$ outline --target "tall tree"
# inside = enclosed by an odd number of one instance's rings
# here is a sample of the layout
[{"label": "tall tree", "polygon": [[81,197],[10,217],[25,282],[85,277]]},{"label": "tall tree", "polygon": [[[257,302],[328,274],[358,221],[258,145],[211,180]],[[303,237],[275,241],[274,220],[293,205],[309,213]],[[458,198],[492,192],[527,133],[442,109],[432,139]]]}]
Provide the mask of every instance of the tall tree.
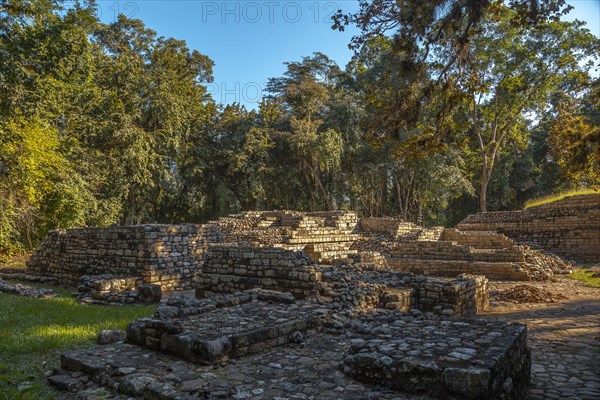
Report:
[{"label": "tall tree", "polygon": [[283,77],[271,79],[268,84],[268,90],[283,102],[289,113],[289,134],[287,140],[297,161],[297,167],[305,183],[305,187],[309,195],[307,207],[313,209],[337,209],[335,194],[327,183],[334,181],[326,176],[334,175],[339,167],[343,149],[343,143],[341,133],[325,125],[325,117],[331,108],[335,81],[340,72],[339,67],[327,57],[319,52],[312,57],[305,57],[302,62],[287,63],[287,70]]},{"label": "tall tree", "polygon": [[499,14],[497,19],[484,21],[482,33],[474,38],[470,51],[469,61],[455,69],[458,84],[465,96],[465,110],[469,123],[469,129],[476,141],[480,160],[481,172],[479,196],[480,211],[487,211],[487,191],[497,159],[507,141],[527,143],[529,132],[526,121],[547,110],[549,101],[553,93],[588,84],[590,80],[588,72],[595,64],[593,57],[600,49],[600,41],[596,38],[578,22],[542,22],[534,29],[515,28],[510,22],[513,12],[505,8],[505,14]]},{"label": "tall tree", "polygon": [[596,79],[593,89],[581,98],[565,98],[559,104],[556,117],[553,121],[549,133],[548,142],[551,155],[558,164],[563,178],[572,185],[576,187],[587,187],[596,188],[600,187],[600,80]]}]

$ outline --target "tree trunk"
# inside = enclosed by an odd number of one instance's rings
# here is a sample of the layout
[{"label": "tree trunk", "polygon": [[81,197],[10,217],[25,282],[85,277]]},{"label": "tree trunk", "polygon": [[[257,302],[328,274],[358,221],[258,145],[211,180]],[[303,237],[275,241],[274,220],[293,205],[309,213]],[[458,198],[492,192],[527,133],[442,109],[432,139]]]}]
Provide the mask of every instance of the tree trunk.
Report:
[{"label": "tree trunk", "polygon": [[488,170],[484,168],[483,170],[480,188],[479,201],[480,212],[487,212],[487,196],[486,198],[488,184],[489,182],[489,175]]}]

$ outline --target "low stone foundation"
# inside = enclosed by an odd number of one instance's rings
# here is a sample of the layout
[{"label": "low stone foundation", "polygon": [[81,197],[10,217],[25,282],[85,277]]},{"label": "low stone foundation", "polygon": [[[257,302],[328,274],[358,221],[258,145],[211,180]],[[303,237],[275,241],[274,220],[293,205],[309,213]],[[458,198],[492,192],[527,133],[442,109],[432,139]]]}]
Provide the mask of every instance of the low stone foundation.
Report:
[{"label": "low stone foundation", "polygon": [[[230,359],[261,352],[267,349],[300,340],[309,330],[314,334],[321,329],[322,324],[318,306],[304,303],[291,305],[287,298],[259,290],[256,290],[219,299],[214,303],[207,302],[167,303],[167,307],[185,309],[176,313],[180,318],[160,319],[144,319],[129,324],[127,328],[127,338],[128,342],[169,353],[196,363],[224,363]],[[170,313],[168,309],[158,310],[158,316]]]},{"label": "low stone foundation", "polygon": [[[375,398],[385,400],[398,399],[399,391],[418,394],[420,399],[457,397],[471,399],[525,399],[530,377],[530,353],[526,345],[526,326],[469,319],[455,319],[416,310],[405,313],[398,310],[349,308],[337,309],[332,304],[295,300],[291,294],[254,289],[250,291],[198,300],[172,299],[158,309],[154,317],[134,321],[127,326],[127,343],[116,343],[71,351],[61,356],[61,365],[48,380],[57,389],[76,392],[80,395],[96,393],[98,386],[137,399],[191,400],[201,398],[254,398],[258,399],[291,398],[299,393],[322,400]],[[412,398],[406,393],[400,398]]]},{"label": "low stone foundation", "polygon": [[[423,320],[407,324],[400,320],[391,321],[387,318],[365,320],[355,326],[360,337],[351,341],[351,347],[344,357],[344,372],[354,379],[412,393],[426,393],[443,399],[457,396],[462,399],[526,399],[530,377],[531,355],[526,343],[527,330],[525,325],[491,323],[484,320],[456,321],[437,321]],[[371,330],[382,325],[387,327],[382,331],[391,338],[386,340],[371,337]]]},{"label": "low stone foundation", "polygon": [[17,295],[26,297],[39,298],[50,298],[61,297],[51,289],[45,288],[36,288],[21,284],[13,284],[5,282],[0,278],[0,292],[5,293]]}]

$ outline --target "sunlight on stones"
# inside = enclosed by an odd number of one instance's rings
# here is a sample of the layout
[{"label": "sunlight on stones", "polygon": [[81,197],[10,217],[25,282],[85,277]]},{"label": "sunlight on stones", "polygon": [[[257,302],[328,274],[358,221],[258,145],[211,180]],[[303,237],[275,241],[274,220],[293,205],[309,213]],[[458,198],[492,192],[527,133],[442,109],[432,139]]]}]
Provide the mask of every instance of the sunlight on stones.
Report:
[{"label": "sunlight on stones", "polygon": [[[573,206],[578,203],[582,217],[598,216],[598,204],[566,198],[553,209],[527,211],[527,225],[535,225],[531,217],[540,214],[539,231],[531,237],[502,227],[475,228],[487,216],[473,215],[455,228],[427,228],[388,218],[359,218],[350,211],[307,213],[288,211],[247,212],[200,225],[148,225],[52,231],[30,259],[25,275],[33,280],[54,279],[77,287],[80,301],[93,304],[159,304],[153,317],[130,321],[125,331],[100,331],[95,347],[66,352],[48,380],[53,387],[94,400],[103,389],[120,396],[149,399],[246,398],[300,398],[389,399],[433,398],[496,399],[526,399],[531,384],[532,358],[526,325],[478,318],[476,314],[489,313],[491,285],[505,287],[507,281],[553,282],[561,275],[569,274],[574,266],[547,251],[585,236],[584,224],[568,227],[561,218],[573,219]],[[511,291],[493,291],[494,301],[513,300],[521,304],[531,300],[546,302],[564,297],[520,283]],[[542,238],[551,218],[568,234],[543,243]],[[577,331],[577,327],[556,322],[554,336]],[[61,329],[50,327],[40,334],[65,334]],[[532,372],[544,375],[546,369],[537,365]],[[536,326],[554,330],[550,321]]]}]

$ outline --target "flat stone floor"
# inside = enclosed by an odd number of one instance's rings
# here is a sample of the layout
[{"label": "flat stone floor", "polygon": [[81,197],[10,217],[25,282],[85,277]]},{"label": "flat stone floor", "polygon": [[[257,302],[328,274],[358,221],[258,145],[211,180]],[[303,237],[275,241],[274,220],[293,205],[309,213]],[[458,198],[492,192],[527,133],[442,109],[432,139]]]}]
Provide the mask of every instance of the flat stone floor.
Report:
[{"label": "flat stone floor", "polygon": [[[124,370],[133,377],[152,376],[152,381],[162,385],[167,384],[182,390],[195,392],[196,396],[185,397],[186,400],[192,397],[199,399],[240,399],[283,400],[302,399],[319,400],[323,399],[374,400],[427,400],[426,397],[409,395],[367,385],[348,378],[339,368],[340,355],[348,348],[347,341],[336,335],[321,334],[307,339],[302,345],[288,345],[269,350],[254,356],[231,360],[225,367],[199,366],[178,359],[167,354],[150,351],[134,345],[122,344],[99,346],[83,351],[94,369],[105,371],[111,376],[105,379],[105,383],[119,381],[120,370]],[[90,400],[125,400],[131,397],[118,394],[110,395],[91,381],[77,394],[62,394],[63,398],[76,398]],[[78,355],[79,360],[85,359]]]},{"label": "flat stone floor", "polygon": [[[532,378],[529,396],[530,400],[547,399],[600,399],[600,289],[587,287],[576,281],[560,277],[557,282],[491,282],[492,289],[505,289],[511,286],[525,283],[564,294],[568,299],[557,303],[545,304],[520,304],[492,301],[489,311],[480,316],[493,320],[524,323],[528,325],[528,341],[532,351]],[[225,368],[201,367],[178,361],[184,369],[191,372],[185,379],[187,385],[223,384],[226,398],[255,399],[365,399],[424,400],[428,398],[388,391],[350,380],[343,374],[338,366],[340,355],[347,347],[346,341],[338,336],[321,334],[306,340],[304,345],[283,346],[251,357],[234,360]],[[112,398],[97,394],[93,388],[80,397],[91,399]],[[151,363],[168,356],[156,352]],[[131,357],[140,352],[139,348],[131,348]],[[149,357],[145,350],[138,355]],[[113,399],[124,399],[128,397],[117,396]],[[72,399],[72,394],[64,397]]]},{"label": "flat stone floor", "polygon": [[[587,287],[576,281],[562,277],[556,282],[521,282],[566,295],[568,299],[560,302],[547,304],[517,304],[506,302],[496,302],[492,299],[489,312],[480,316],[493,320],[525,323],[528,327],[528,341],[532,351],[532,375],[529,396],[530,400],[547,399],[568,399],[595,400],[600,399],[600,289]],[[491,289],[504,289],[519,283],[509,282],[490,282]]]}]

